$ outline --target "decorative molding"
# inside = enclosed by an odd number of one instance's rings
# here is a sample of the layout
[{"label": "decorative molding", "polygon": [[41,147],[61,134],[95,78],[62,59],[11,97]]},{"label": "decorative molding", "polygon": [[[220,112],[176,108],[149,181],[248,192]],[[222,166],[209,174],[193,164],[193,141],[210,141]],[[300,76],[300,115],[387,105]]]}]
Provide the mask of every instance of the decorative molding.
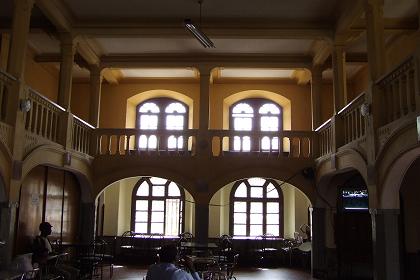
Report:
[{"label": "decorative molding", "polygon": [[7,149],[10,154],[12,150],[12,146],[13,130],[14,130],[13,127],[5,123],[1,122],[0,123],[0,140],[4,145]]}]

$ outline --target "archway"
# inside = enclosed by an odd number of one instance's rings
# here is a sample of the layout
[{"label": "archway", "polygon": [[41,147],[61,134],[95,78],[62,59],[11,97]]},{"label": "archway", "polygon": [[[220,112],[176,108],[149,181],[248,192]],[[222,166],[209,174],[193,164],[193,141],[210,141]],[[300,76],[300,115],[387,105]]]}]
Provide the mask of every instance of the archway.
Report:
[{"label": "archway", "polygon": [[88,228],[83,226],[82,217],[84,217],[81,196],[81,189],[79,181],[75,175],[67,171],[43,165],[39,165],[28,172],[22,182],[19,195],[18,222],[16,234],[16,253],[26,253],[30,248],[31,239],[39,233],[38,225],[45,220],[53,226],[52,236],[52,240],[56,239],[70,243],[79,242],[85,238],[85,234],[89,232]]},{"label": "archway", "polygon": [[399,192],[400,196],[401,229],[402,237],[403,262],[404,264],[402,268],[404,271],[405,279],[415,279],[420,273],[420,213],[418,209],[418,199],[420,196],[420,189],[418,186],[418,174],[420,170],[420,158],[417,158],[410,166],[405,174],[401,184]]},{"label": "archway", "polygon": [[317,205],[321,205],[327,209],[325,219],[326,266],[330,270],[336,265],[338,279],[371,279],[373,276],[373,259],[372,226],[371,216],[369,212],[369,197],[367,185],[363,177],[357,170],[348,168],[339,172],[320,178],[318,186],[318,200]]},{"label": "archway", "polygon": [[[308,197],[300,190],[291,184],[278,180],[268,179],[269,181],[272,180],[272,184],[276,186],[279,191],[279,196],[276,200],[280,200],[282,210],[278,212],[281,213],[280,218],[283,231],[279,235],[280,237],[289,238],[294,238],[294,232],[300,232],[300,227],[305,224],[309,224],[309,209],[312,205]],[[230,235],[234,235],[233,231],[232,222],[233,216],[231,215],[232,199],[232,190],[237,182],[241,182],[243,180],[237,180],[239,181],[232,182],[219,189],[211,198],[209,206],[209,220],[211,224],[209,228],[209,238],[216,238],[224,234]],[[272,191],[272,187],[267,190]],[[262,180],[268,180],[266,179],[258,178]]]},{"label": "archway", "polygon": [[[159,180],[165,181],[162,186],[173,183],[181,190],[182,196],[181,202],[182,204],[182,226],[179,233],[184,231],[193,233],[195,229],[195,206],[194,199],[190,192],[185,187],[174,181],[164,178],[149,176],[136,176],[119,180],[107,186],[97,197],[97,211],[99,211],[97,215],[97,235],[112,236],[119,236],[128,231],[135,232],[136,228],[133,223],[135,212],[133,208],[136,206],[132,202],[134,196],[133,192],[140,182],[145,180],[150,181],[150,179],[158,181]],[[150,191],[147,195],[150,201],[159,200],[166,201],[173,198],[170,195],[166,197],[167,193],[158,194],[158,196],[153,196],[153,190],[160,186],[159,183],[155,187],[152,183]],[[150,224],[147,234],[152,235],[156,233],[150,231]],[[143,210],[153,211],[152,206]],[[145,219],[144,222],[150,223],[153,221]],[[140,234],[145,234],[142,232],[137,232]],[[150,220],[152,218],[149,212]]]}]

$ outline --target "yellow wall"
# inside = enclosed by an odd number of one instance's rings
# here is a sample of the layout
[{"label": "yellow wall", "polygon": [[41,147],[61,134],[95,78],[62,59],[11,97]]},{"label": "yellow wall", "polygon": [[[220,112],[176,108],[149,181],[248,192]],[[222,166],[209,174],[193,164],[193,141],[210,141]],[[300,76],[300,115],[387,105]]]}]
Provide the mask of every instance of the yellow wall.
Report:
[{"label": "yellow wall", "polygon": [[58,84],[59,70],[55,68],[52,64],[46,63],[36,63],[33,59],[34,53],[29,47],[26,56],[26,62],[24,76],[25,81],[31,88],[45,96],[54,102],[57,102],[58,90]]}]

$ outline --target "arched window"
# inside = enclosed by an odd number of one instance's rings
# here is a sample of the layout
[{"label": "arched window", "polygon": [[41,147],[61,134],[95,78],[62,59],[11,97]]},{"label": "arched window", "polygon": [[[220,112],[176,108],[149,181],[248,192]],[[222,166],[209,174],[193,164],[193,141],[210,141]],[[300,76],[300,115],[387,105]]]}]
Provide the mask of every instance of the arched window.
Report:
[{"label": "arched window", "polygon": [[[156,98],[154,99],[150,99],[142,103],[137,106],[137,116],[136,127],[143,130],[184,130],[187,126],[188,108],[185,104],[173,99],[165,98]],[[139,149],[145,149],[154,150],[158,148],[158,139],[156,135],[152,134],[147,135],[143,134],[138,138],[138,145]],[[180,150],[184,149],[184,140],[182,136],[169,136],[166,142],[160,143],[159,144],[161,148],[176,149]]]},{"label": "arched window", "polygon": [[275,181],[269,179],[257,178],[250,178],[242,180],[236,182],[233,187],[231,193],[231,205],[230,210],[231,224],[231,234],[234,236],[246,236],[250,237],[257,236],[264,234],[271,234],[275,236],[283,236],[283,195],[281,189]]},{"label": "arched window", "polygon": [[[230,120],[231,128],[236,131],[250,131],[273,132],[282,130],[282,112],[281,107],[269,100],[263,99],[245,99],[232,105],[230,112]],[[233,147],[233,151],[237,151],[248,152],[252,150],[273,151],[279,151],[280,142],[278,137],[272,137],[266,136],[256,141],[249,136],[235,136],[231,144]]]},{"label": "arched window", "polygon": [[176,236],[183,231],[183,211],[184,191],[177,184],[169,180],[156,177],[142,177],[138,182],[135,187],[132,194],[132,207],[131,228],[135,233],[152,234],[163,234],[167,236]]}]

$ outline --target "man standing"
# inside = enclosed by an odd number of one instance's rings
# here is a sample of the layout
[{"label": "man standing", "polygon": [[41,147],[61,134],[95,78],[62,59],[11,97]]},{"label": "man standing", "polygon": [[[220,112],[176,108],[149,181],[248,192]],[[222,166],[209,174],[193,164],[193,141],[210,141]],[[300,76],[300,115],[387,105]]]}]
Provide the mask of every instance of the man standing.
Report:
[{"label": "man standing", "polygon": [[156,264],[150,266],[146,278],[148,280],[201,280],[198,274],[195,270],[192,262],[190,258],[185,257],[183,263],[186,267],[191,273],[189,273],[179,268],[174,265],[178,252],[175,245],[164,245],[161,249],[159,254],[160,262]]}]

